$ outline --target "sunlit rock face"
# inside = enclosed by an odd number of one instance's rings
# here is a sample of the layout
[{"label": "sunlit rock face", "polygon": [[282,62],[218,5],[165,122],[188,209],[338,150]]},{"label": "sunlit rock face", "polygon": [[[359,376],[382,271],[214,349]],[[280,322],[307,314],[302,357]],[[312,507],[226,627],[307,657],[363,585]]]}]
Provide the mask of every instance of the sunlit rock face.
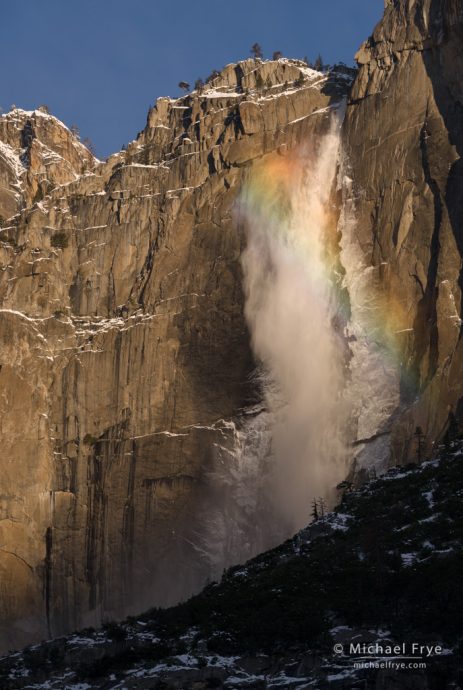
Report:
[{"label": "sunlit rock face", "polygon": [[0,118],[0,214],[3,220],[40,200],[55,187],[75,180],[87,170],[91,170],[97,162],[91,152],[56,118],[49,115],[45,105],[35,111],[27,112],[16,108]]},{"label": "sunlit rock face", "polygon": [[[318,441],[309,430],[322,427],[341,399],[341,417],[357,457],[356,469],[415,459],[414,427],[421,426],[427,446],[443,436],[450,411],[461,420],[461,307],[463,94],[462,9],[457,1],[386,1],[384,18],[357,54],[360,69],[348,97],[345,120],[327,159],[330,168],[312,180],[323,192],[312,200],[305,184],[325,157],[319,155],[351,80],[342,71],[323,75],[294,60],[248,61],[228,66],[203,89],[177,99],[160,98],[149,113],[145,130],[124,150],[100,164],[65,126],[44,111],[13,111],[0,118],[0,436],[0,648],[9,648],[184,598],[231,563],[242,561],[288,536],[293,523],[275,519],[278,500],[295,505],[284,472],[291,466],[293,487],[298,489],[300,459],[294,451],[294,429],[318,461],[301,473],[324,491]],[[292,231],[309,228],[321,197],[325,198],[322,219],[327,235],[315,234],[322,251],[326,237],[329,270]],[[274,166],[285,174],[265,188],[272,198],[257,206],[257,226],[244,206],[257,180]],[[297,411],[277,427],[265,365],[281,388],[297,392],[285,407]],[[278,488],[269,492],[268,473],[275,448],[287,448],[296,462],[280,469]],[[267,212],[277,198],[283,221],[277,241],[269,240]],[[305,370],[300,378],[286,343],[293,340]],[[310,152],[295,178],[287,177],[288,164]],[[341,462],[334,432],[324,450]],[[259,247],[270,268],[267,274],[259,260]],[[333,371],[338,385],[320,374]],[[274,338],[269,323],[278,314]],[[312,395],[315,380],[321,396]],[[308,425],[304,416],[313,405]]]},{"label": "sunlit rock face", "polygon": [[[160,99],[149,113],[146,127],[128,149],[99,164],[65,127],[45,112],[26,113],[16,110],[0,118],[1,229],[0,348],[1,489],[0,494],[0,647],[9,648],[185,597],[232,562],[244,560],[283,536],[269,524],[256,524],[255,515],[259,497],[259,459],[265,455],[266,436],[260,433],[261,387],[250,375],[256,370],[244,313],[240,257],[245,244],[244,230],[236,211],[237,196],[255,162],[267,154],[284,156],[307,141],[316,141],[329,126],[331,108],[337,105],[350,84],[345,75],[325,76],[296,61],[264,62],[249,60],[228,67],[203,90],[176,100]],[[255,462],[243,467],[244,452]]]},{"label": "sunlit rock face", "polygon": [[[463,144],[463,8],[456,0],[401,1],[386,3],[384,18],[358,52],[359,73],[351,91],[343,131],[344,159],[342,169],[343,204],[341,209],[342,255],[358,319],[372,335],[368,344],[361,334],[352,347],[370,351],[372,365],[361,373],[367,381],[363,418],[360,410],[359,438],[375,437],[373,448],[365,446],[364,453],[391,461],[417,459],[413,434],[416,426],[421,426],[429,445],[443,436],[450,410],[461,420],[462,371],[461,316],[462,302],[463,170],[461,160]],[[392,458],[388,441],[392,431]],[[363,315],[358,313],[363,301]]]}]

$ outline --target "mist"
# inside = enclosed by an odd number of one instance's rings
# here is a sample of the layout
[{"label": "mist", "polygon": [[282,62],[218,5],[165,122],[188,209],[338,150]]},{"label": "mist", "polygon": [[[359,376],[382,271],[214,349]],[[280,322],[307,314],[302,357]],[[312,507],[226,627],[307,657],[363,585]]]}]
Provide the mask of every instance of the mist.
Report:
[{"label": "mist", "polygon": [[347,448],[344,436],[348,413],[343,394],[345,386],[345,347],[340,333],[334,327],[339,309],[333,282],[333,264],[328,242],[333,222],[330,206],[331,189],[335,179],[339,144],[339,122],[334,115],[330,129],[321,139],[316,150],[309,147],[299,150],[295,156],[276,156],[264,161],[253,170],[242,198],[247,231],[247,246],[242,256],[245,297],[245,315],[250,331],[253,350],[260,365],[265,402],[271,419],[271,460],[268,464],[267,490],[274,506],[290,529],[297,529],[308,523],[311,501],[320,496],[331,502],[335,485],[346,476]]},{"label": "mist", "polygon": [[255,387],[261,391],[262,402],[245,409],[232,421],[220,420],[214,427],[216,434],[197,498],[193,500],[194,512],[184,530],[183,542],[185,568],[193,579],[192,590],[200,586],[206,574],[209,579],[217,579],[224,568],[247,560],[280,543],[311,521],[312,500],[324,498],[327,509],[333,506],[337,499],[336,485],[347,475],[352,449],[345,437],[352,405],[348,403],[346,343],[344,330],[340,324],[348,322],[339,299],[339,284],[343,279],[335,275],[340,248],[332,246],[337,230],[336,215],[331,208],[338,163],[340,121],[334,113],[328,131],[291,155],[267,157],[250,169],[236,208],[237,220],[246,233],[246,247],[241,256],[246,319],[256,360]]}]

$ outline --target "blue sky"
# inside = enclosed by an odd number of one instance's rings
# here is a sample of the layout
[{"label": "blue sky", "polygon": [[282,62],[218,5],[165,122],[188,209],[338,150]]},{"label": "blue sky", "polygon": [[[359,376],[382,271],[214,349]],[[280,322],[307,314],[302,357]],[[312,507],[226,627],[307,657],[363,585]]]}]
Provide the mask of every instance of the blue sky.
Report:
[{"label": "blue sky", "polygon": [[313,60],[320,52],[325,62],[343,61],[352,65],[354,54],[360,44],[372,31],[382,12],[384,0],[195,0],[79,0],[75,3],[64,0],[23,0],[3,4],[0,31],[0,105],[6,112],[13,103],[27,110],[47,103],[52,113],[68,124],[77,124],[83,137],[90,137],[100,158],[119,149],[145,126],[147,109],[160,95],[179,96],[178,81],[183,80],[193,82],[226,64],[249,56],[249,48],[256,40],[261,44],[266,58],[277,49],[289,57],[308,57]]}]

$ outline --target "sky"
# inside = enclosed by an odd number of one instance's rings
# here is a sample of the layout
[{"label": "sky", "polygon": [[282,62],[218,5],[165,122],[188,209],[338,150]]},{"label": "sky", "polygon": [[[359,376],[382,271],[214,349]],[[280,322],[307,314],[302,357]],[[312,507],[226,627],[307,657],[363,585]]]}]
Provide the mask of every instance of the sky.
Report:
[{"label": "sky", "polygon": [[258,41],[268,59],[277,49],[288,57],[315,59],[320,53],[325,63],[343,61],[352,66],[355,51],[371,33],[383,10],[383,0],[195,0],[80,0],[73,2],[58,0],[22,0],[3,4],[0,31],[0,105],[5,113],[13,104],[29,111],[45,103],[52,113],[68,125],[77,124],[82,136],[90,138],[99,157],[104,158],[135,137],[145,125],[147,112],[159,96],[179,96],[178,82],[183,80],[192,83],[231,62],[250,57],[249,46]]}]

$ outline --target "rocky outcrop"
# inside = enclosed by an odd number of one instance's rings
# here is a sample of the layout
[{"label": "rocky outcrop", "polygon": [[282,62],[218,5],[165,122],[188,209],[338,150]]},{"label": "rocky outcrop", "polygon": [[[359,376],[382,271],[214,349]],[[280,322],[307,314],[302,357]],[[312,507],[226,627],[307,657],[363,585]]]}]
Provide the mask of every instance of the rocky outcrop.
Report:
[{"label": "rocky outcrop", "polygon": [[[253,508],[242,495],[229,500],[240,470],[239,453],[245,416],[260,402],[260,388],[250,376],[255,367],[244,316],[240,257],[245,241],[237,197],[254,164],[265,156],[284,156],[301,144],[314,148],[351,81],[342,70],[322,75],[298,61],[249,60],[227,67],[204,87],[178,99],[161,98],[149,112],[146,127],[126,149],[100,164],[64,125],[43,111],[14,111],[0,118],[0,415],[2,440],[0,510],[0,647],[16,646],[184,597],[233,562],[243,561],[272,544],[256,524]],[[344,153],[339,176],[338,235],[330,239],[342,288],[341,311],[335,329],[345,333],[354,445],[363,464],[414,459],[462,425],[462,263],[461,198],[463,193],[462,146],[462,10],[457,0],[389,0],[383,18],[357,55],[360,70],[350,93],[342,132]]]},{"label": "rocky outcrop", "polygon": [[[149,113],[146,129],[125,150],[99,164],[62,124],[45,113],[14,111],[0,118],[2,192],[0,213],[4,218],[0,249],[0,386],[1,452],[0,549],[0,647],[15,646],[155,605],[172,603],[192,591],[232,561],[252,556],[257,547],[246,539],[246,508],[220,519],[209,514],[211,483],[220,488],[217,500],[223,514],[228,487],[222,469],[233,472],[241,411],[256,400],[256,388],[249,378],[254,366],[243,311],[240,263],[243,234],[233,209],[237,194],[253,161],[267,154],[284,154],[302,141],[314,141],[327,126],[331,105],[336,105],[350,82],[343,74],[325,76],[296,61],[265,62],[249,60],[227,68],[202,90],[176,100],[160,98]],[[201,551],[201,533],[206,528],[217,544],[214,560]],[[235,519],[240,538],[223,530],[233,529]]]},{"label": "rocky outcrop", "polygon": [[2,221],[43,198],[55,187],[75,180],[87,170],[91,170],[97,162],[93,155],[63,123],[48,114],[47,107],[43,106],[31,113],[16,108],[0,118],[0,212]]},{"label": "rocky outcrop", "polygon": [[396,0],[386,4],[384,17],[356,55],[360,70],[350,94],[343,131],[346,158],[344,162],[344,197],[340,230],[349,222],[352,232],[350,243],[344,250],[356,265],[357,282],[364,281],[370,311],[366,327],[372,341],[381,342],[384,358],[376,367],[376,380],[380,380],[385,366],[395,370],[396,376],[389,376],[389,393],[383,386],[377,397],[388,396],[389,404],[378,432],[392,433],[392,458],[404,460],[417,459],[415,427],[422,427],[428,449],[433,442],[441,441],[447,429],[463,422],[461,375],[463,363],[461,332],[462,302],[462,215],[463,171],[461,159],[463,143],[463,55],[462,51],[463,15],[461,3],[454,0]]}]

